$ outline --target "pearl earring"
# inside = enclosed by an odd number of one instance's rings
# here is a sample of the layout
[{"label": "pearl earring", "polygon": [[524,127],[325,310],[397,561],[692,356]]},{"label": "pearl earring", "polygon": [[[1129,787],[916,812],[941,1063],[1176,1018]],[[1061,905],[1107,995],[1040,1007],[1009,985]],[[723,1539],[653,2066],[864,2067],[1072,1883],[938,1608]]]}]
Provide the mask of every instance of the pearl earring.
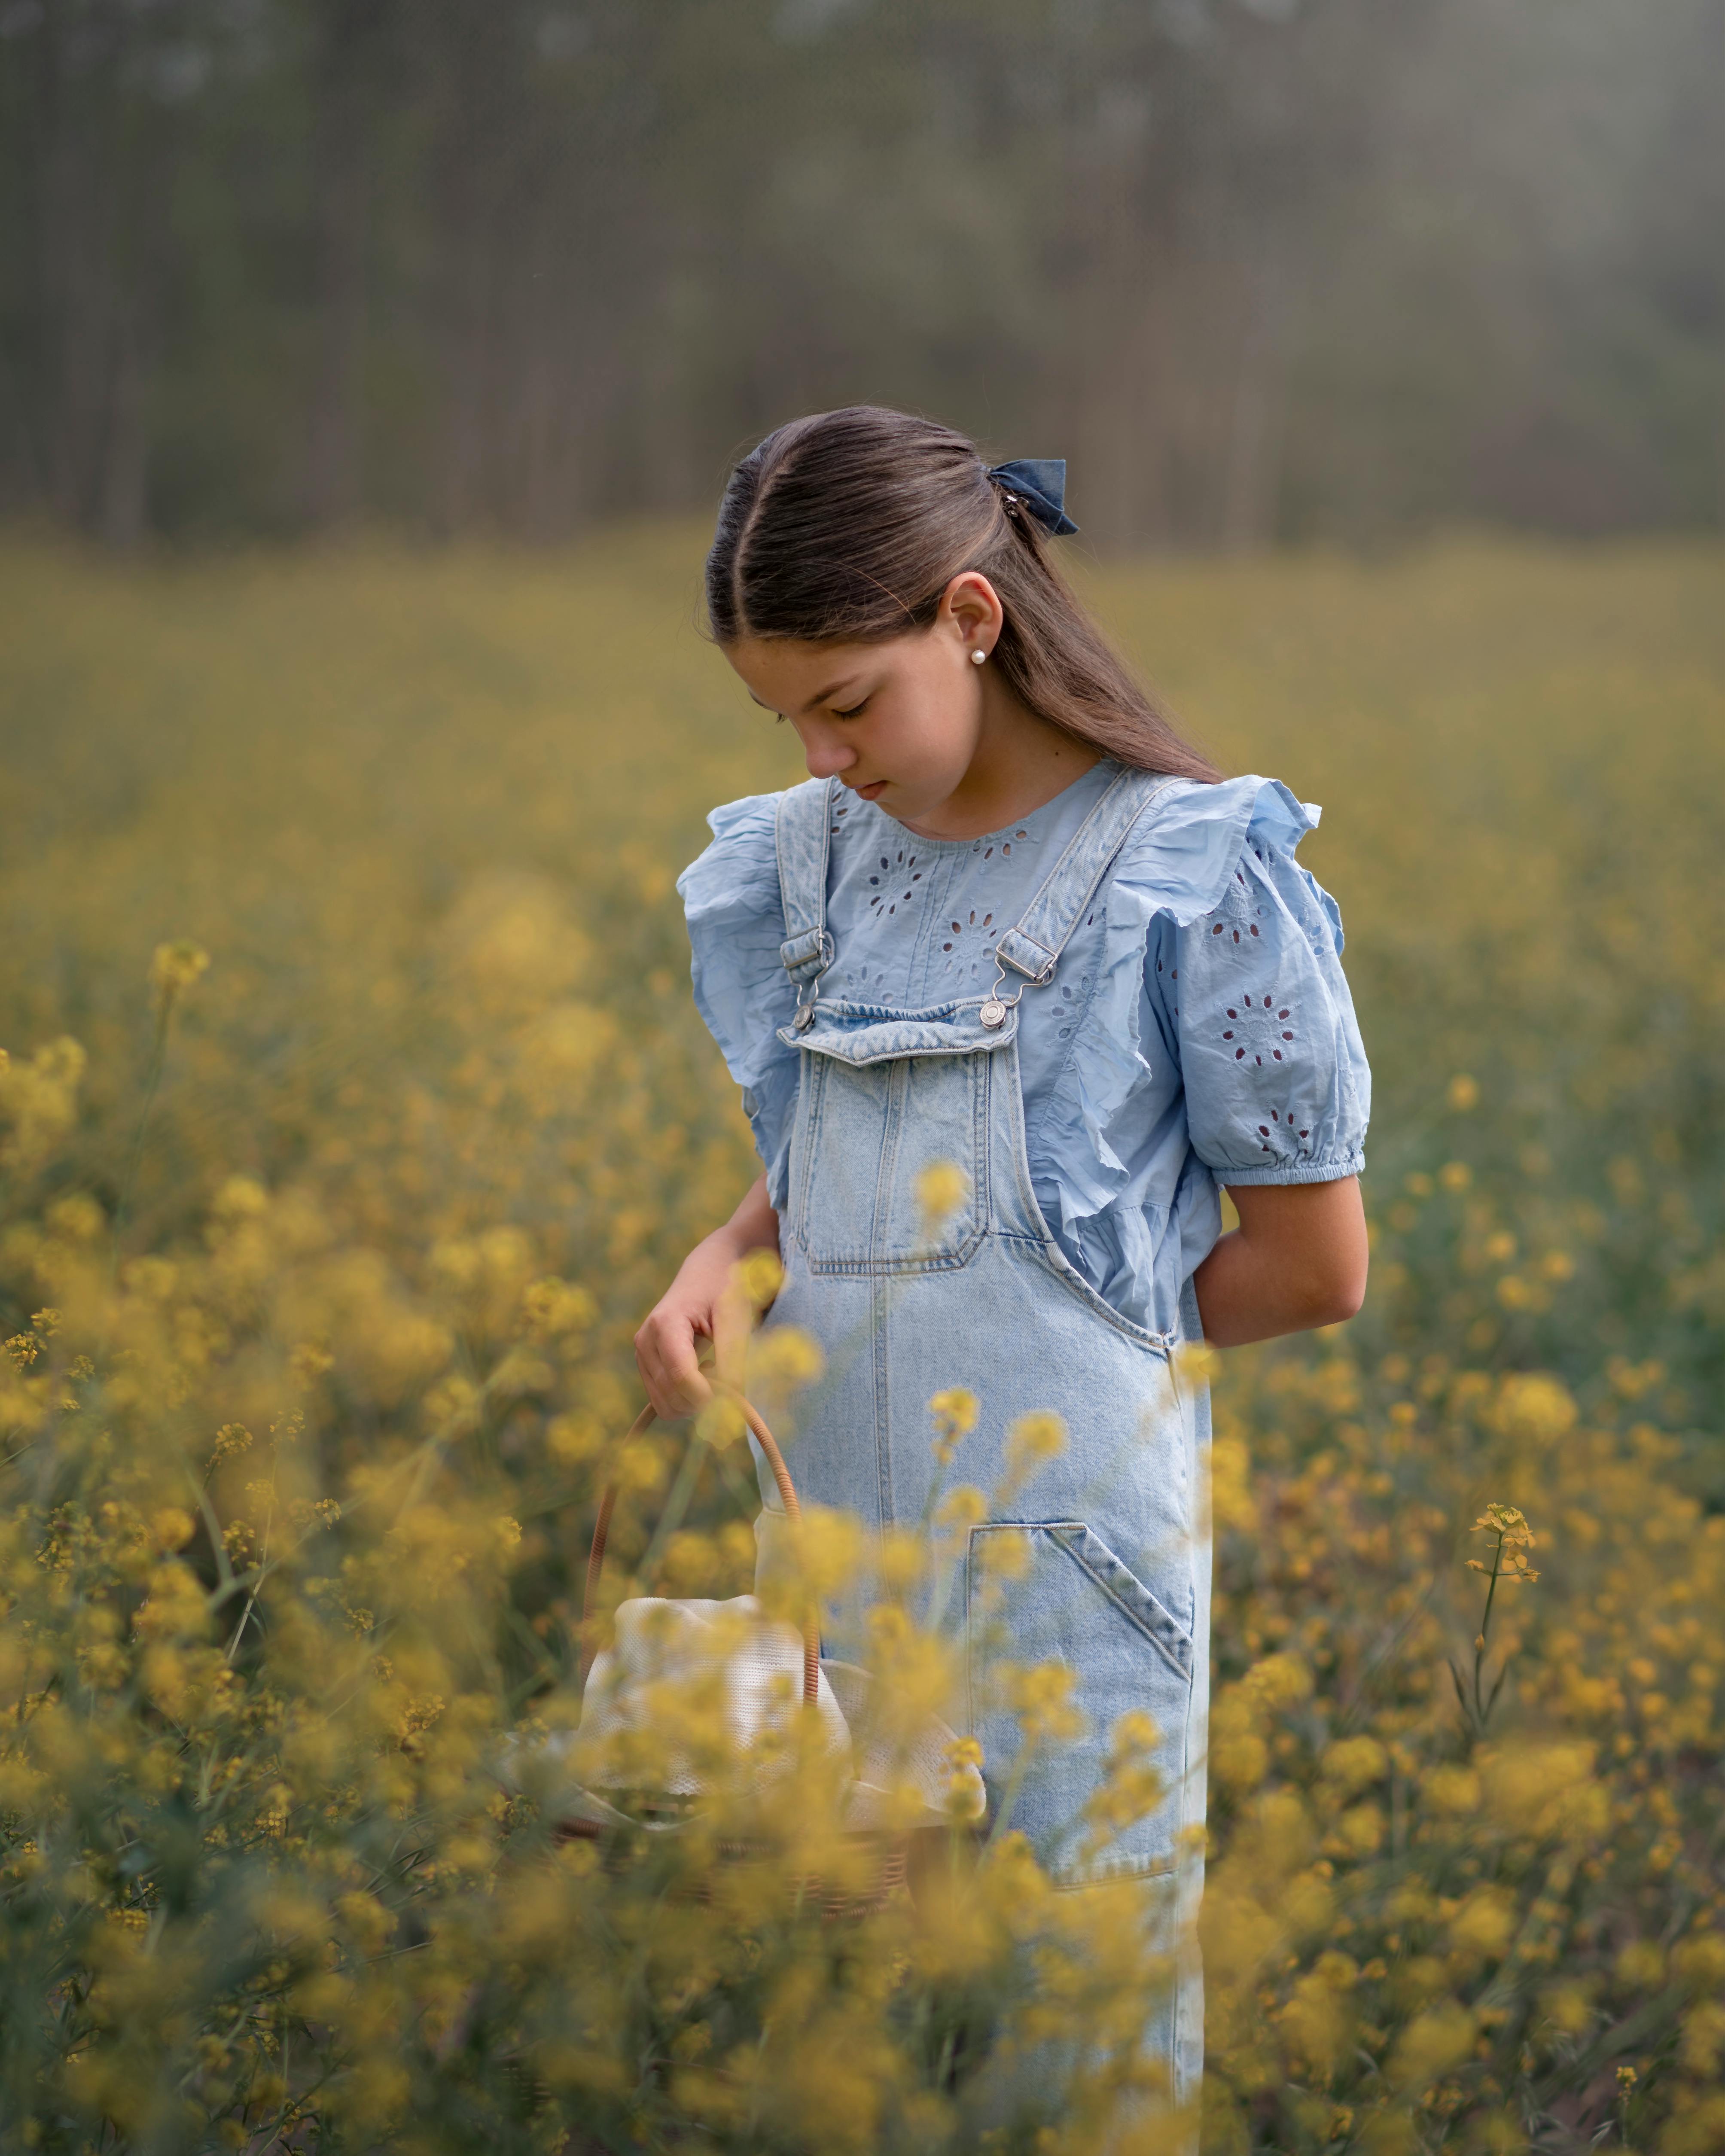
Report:
[{"label": "pearl earring", "polygon": [[985,663],[987,654],[981,648],[972,651],[971,657],[973,664],[979,665]]}]

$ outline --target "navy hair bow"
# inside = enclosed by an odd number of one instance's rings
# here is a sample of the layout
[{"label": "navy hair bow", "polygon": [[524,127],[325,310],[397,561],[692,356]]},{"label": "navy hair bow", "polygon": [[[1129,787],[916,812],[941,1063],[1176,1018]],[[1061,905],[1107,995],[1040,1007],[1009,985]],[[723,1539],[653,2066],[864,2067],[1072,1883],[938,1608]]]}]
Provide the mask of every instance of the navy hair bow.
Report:
[{"label": "navy hair bow", "polygon": [[1065,459],[1016,459],[990,469],[987,477],[1019,500],[1035,521],[1052,536],[1071,536],[1080,529],[1065,513],[1064,505],[1066,466]]}]

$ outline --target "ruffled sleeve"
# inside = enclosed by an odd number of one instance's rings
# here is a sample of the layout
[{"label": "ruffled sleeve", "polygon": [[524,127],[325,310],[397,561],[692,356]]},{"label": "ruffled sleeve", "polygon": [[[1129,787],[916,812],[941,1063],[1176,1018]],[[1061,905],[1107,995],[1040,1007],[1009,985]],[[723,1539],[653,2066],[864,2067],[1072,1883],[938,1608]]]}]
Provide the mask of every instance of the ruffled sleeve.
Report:
[{"label": "ruffled sleeve", "polygon": [[788,1147],[798,1082],[798,1055],[776,1038],[794,1013],[795,992],[779,958],[784,928],[775,848],[776,794],[747,798],[715,809],[708,819],[714,839],[678,880],[691,940],[693,994],[698,1009],[741,1088],[775,1209],[784,1204]]},{"label": "ruffled sleeve", "polygon": [[1355,1175],[1363,1168],[1371,1081],[1349,990],[1339,962],[1343,937],[1337,905],[1293,857],[1296,845],[1320,814],[1276,785],[1263,786],[1214,901],[1194,916],[1173,916],[1151,960],[1152,997],[1178,1052],[1191,1147],[1219,1182],[1231,1186],[1322,1183]]},{"label": "ruffled sleeve", "polygon": [[[1341,924],[1333,904],[1292,857],[1318,816],[1278,783],[1252,775],[1215,784],[1179,781],[1159,798],[1124,845],[1109,882],[1094,972],[1081,980],[1085,1013],[1028,1134],[1037,1196],[1062,1247],[1108,1301],[1156,1331],[1176,1325],[1178,1288],[1221,1233],[1217,1183],[1337,1180],[1359,1170],[1370,1084],[1339,957]],[[1163,1254],[1177,1257],[1173,1278],[1163,1278]]]}]

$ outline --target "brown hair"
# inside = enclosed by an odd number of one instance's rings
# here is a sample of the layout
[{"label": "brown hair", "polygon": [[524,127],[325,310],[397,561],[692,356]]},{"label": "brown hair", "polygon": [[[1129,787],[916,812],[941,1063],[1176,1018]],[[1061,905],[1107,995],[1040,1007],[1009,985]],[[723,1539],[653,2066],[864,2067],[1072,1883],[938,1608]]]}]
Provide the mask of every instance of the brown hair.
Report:
[{"label": "brown hair", "polygon": [[889,408],[861,405],[794,420],[773,432],[737,465],[726,488],[706,569],[706,608],[712,634],[721,645],[746,638],[870,643],[930,627],[952,577],[975,569],[995,587],[1006,618],[992,655],[1015,696],[1037,716],[1129,766],[1211,783],[1221,777],[1215,765],[1186,742],[1132,675],[1050,562],[1042,527],[993,480],[973,444],[956,431]]}]

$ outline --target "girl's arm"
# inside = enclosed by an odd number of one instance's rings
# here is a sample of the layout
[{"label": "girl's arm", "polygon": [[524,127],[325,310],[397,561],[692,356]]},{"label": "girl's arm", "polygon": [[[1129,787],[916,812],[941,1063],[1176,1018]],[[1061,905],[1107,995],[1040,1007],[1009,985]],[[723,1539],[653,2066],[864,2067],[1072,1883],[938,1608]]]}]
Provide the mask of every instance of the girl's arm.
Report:
[{"label": "girl's arm", "polygon": [[1357,1177],[1325,1183],[1245,1186],[1229,1191],[1240,1218],[1240,1228],[1223,1237],[1194,1276],[1205,1338],[1217,1347],[1230,1347],[1336,1322],[1355,1316],[1363,1299],[1368,1270],[1368,1235]]},{"label": "girl's arm", "polygon": [[741,1357],[753,1321],[753,1310],[742,1296],[728,1292],[736,1264],[752,1250],[779,1248],[778,1219],[768,1201],[764,1174],[752,1187],[728,1222],[696,1245],[681,1265],[670,1287],[647,1317],[634,1339],[638,1365],[651,1404],[659,1415],[671,1419],[692,1412],[711,1398],[711,1389],[697,1363],[696,1339],[711,1339],[718,1368],[740,1380]]}]

